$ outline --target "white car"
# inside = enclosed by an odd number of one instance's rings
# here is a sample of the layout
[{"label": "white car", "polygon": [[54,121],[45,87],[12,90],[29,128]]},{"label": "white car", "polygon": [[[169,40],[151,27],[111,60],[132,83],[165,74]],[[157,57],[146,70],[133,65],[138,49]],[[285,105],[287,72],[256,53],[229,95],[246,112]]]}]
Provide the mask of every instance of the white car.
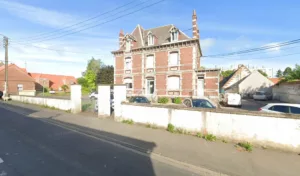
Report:
[{"label": "white car", "polygon": [[241,107],[242,105],[242,99],[240,94],[234,93],[225,93],[225,95],[222,95],[222,99],[221,102],[226,106],[236,106]]},{"label": "white car", "polygon": [[256,100],[272,100],[272,94],[268,92],[262,91],[258,91],[254,93],[256,94],[253,95],[253,99]]},{"label": "white car", "polygon": [[98,97],[98,96],[97,92],[92,92],[89,96],[90,99],[97,99]]},{"label": "white car", "polygon": [[282,103],[270,103],[263,107],[258,110],[263,112],[278,113],[285,113],[296,114],[300,114],[300,104],[296,104]]}]

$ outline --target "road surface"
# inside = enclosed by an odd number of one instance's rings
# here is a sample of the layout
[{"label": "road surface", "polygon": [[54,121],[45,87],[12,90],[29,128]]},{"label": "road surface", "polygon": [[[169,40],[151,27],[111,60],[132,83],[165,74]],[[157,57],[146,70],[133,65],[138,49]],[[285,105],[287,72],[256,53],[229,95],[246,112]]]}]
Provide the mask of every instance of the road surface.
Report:
[{"label": "road surface", "polygon": [[[142,155],[104,140],[100,140],[91,136],[87,136],[46,122],[42,119],[38,119],[30,118],[0,107],[0,176],[45,176],[88,175],[107,176],[120,175],[124,176],[129,175],[145,176],[160,175],[169,176],[196,175],[191,172],[167,163],[154,160],[146,155]],[[155,144],[150,142],[140,141],[154,148]]]}]

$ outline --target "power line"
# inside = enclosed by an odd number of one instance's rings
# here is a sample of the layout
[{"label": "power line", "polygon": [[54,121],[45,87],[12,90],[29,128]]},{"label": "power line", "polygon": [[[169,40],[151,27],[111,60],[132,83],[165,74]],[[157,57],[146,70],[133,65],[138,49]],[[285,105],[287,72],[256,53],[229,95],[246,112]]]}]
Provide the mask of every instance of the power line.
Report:
[{"label": "power line", "polygon": [[211,55],[203,56],[204,57],[212,57],[229,56],[242,54],[254,52],[276,48],[283,46],[291,45],[293,44],[300,43],[300,39],[295,39],[297,40],[286,41],[288,42],[282,42],[275,45],[271,45],[262,47],[255,48],[244,50],[239,51],[235,52],[226,53],[220,54]]},{"label": "power line", "polygon": [[59,31],[76,26],[80,24],[84,23],[88,21],[90,21],[106,14],[110,14],[109,13],[122,8],[127,6],[137,1],[134,0],[132,1],[131,1],[121,6],[117,7],[113,9],[97,15],[91,17],[76,23],[68,25],[66,25],[63,27],[59,29],[54,30],[49,32],[45,32],[38,34],[34,36],[23,38],[20,39],[28,39],[33,38],[33,39],[37,37],[38,36],[42,36],[46,34],[57,33],[55,32]]},{"label": "power line", "polygon": [[50,38],[44,40],[38,41],[34,41],[36,42],[40,42],[47,41],[55,39],[64,37],[70,35],[83,31],[89,29],[97,27],[116,20],[124,17],[135,13],[147,8],[153,6],[162,2],[166,0],[161,0],[159,1],[158,1],[149,5],[143,7],[139,9],[122,15],[112,19],[95,25],[88,27],[84,28],[80,30],[69,33],[64,34],[59,36]]}]

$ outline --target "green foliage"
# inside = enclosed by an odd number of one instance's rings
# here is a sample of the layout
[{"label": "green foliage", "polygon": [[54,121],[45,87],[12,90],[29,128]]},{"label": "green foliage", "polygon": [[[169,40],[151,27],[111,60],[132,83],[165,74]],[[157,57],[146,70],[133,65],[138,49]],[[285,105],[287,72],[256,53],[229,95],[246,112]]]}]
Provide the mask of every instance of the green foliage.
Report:
[{"label": "green foliage", "polygon": [[85,74],[85,79],[87,83],[88,88],[91,90],[95,90],[96,88],[96,77],[97,77],[96,73],[91,70],[87,70]]},{"label": "green foliage", "polygon": [[167,97],[159,97],[158,99],[158,103],[165,104],[167,104],[169,102],[169,98]]},{"label": "green foliage", "polygon": [[134,124],[133,120],[131,119],[127,120],[122,120],[122,123],[129,124],[131,125]]},{"label": "green foliage", "polygon": [[267,73],[263,72],[265,71],[259,70],[257,71],[263,75],[263,76],[268,77]]},{"label": "green foliage", "polygon": [[101,66],[100,70],[97,75],[97,83],[100,84],[113,84],[114,82],[114,67],[110,65],[106,66],[107,65],[102,65],[104,66]]},{"label": "green foliage", "polygon": [[292,68],[290,67],[286,67],[283,73],[284,78],[285,77],[289,75],[292,71]]},{"label": "green foliage", "polygon": [[231,75],[236,71],[232,70],[225,70],[227,71],[223,71],[222,70],[221,75],[226,78],[227,77]]},{"label": "green foliage", "polygon": [[180,97],[175,97],[174,99],[174,103],[177,104],[181,104],[182,102]]},{"label": "green foliage", "polygon": [[91,103],[86,103],[88,104],[83,104],[82,107],[82,111],[84,112],[88,110],[92,105]]},{"label": "green foliage", "polygon": [[65,92],[69,89],[68,85],[62,85],[61,87],[64,92]]},{"label": "green foliage", "polygon": [[175,126],[171,124],[168,124],[167,131],[171,132],[172,133],[176,132],[175,131]]},{"label": "green foliage", "polygon": [[157,129],[159,127],[154,124],[147,123],[146,127],[148,128]]},{"label": "green foliage", "polygon": [[251,143],[247,142],[241,142],[237,144],[239,146],[243,148],[247,151],[251,152],[253,149],[253,147]]},{"label": "green foliage", "polygon": [[204,139],[208,141],[216,141],[216,136],[215,136],[212,134],[208,134],[204,136]]},{"label": "green foliage", "polygon": [[199,138],[202,138],[202,134],[199,132],[195,135]]},{"label": "green foliage", "polygon": [[48,87],[44,87],[44,93],[48,93],[49,92],[49,88]]},{"label": "green foliage", "polygon": [[289,71],[290,72],[286,75],[284,75],[285,80],[288,81],[299,80],[300,78],[300,65],[298,65],[296,64],[295,68],[293,70]]},{"label": "green foliage", "polygon": [[279,78],[281,78],[283,76],[283,72],[279,69],[276,73],[276,77]]},{"label": "green foliage", "polygon": [[224,139],[222,139],[223,144],[224,143],[228,143],[228,141]]},{"label": "green foliage", "polygon": [[85,72],[83,72],[82,77],[77,79],[78,84],[82,85],[82,89],[89,92],[93,90],[96,90],[97,80],[97,74],[99,73],[100,69],[100,67],[102,63],[100,59],[97,60],[93,58],[90,61],[89,59]]}]

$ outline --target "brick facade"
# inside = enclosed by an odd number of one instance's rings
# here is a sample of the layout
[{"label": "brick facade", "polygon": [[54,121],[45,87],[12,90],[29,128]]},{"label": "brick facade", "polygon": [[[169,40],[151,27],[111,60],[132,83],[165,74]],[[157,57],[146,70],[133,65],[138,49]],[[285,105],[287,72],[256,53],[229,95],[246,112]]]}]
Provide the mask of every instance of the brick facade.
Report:
[{"label": "brick facade", "polygon": [[[145,30],[139,25],[134,29],[132,33],[124,35],[122,29],[119,35],[120,42],[119,50],[112,52],[115,57],[115,84],[127,84],[128,87],[127,92],[128,96],[133,95],[159,96],[178,97],[193,97],[198,96],[196,89],[197,89],[197,71],[200,67],[200,58],[202,54],[199,41],[199,34],[198,25],[195,26],[197,18],[195,11],[192,16],[193,32],[193,37],[191,38],[178,29],[173,25],[169,25]],[[214,93],[209,92],[212,88],[218,95],[218,85],[215,85],[215,81],[219,79],[217,77],[211,80],[211,73],[206,73],[209,78],[205,79],[205,83],[203,86],[205,95],[213,95]],[[153,36],[153,42],[147,40],[149,36]],[[127,69],[130,65],[131,60],[131,69]],[[128,81],[132,84],[132,89],[128,82]],[[179,85],[176,84],[179,79]],[[153,63],[151,59],[153,56]]]}]

